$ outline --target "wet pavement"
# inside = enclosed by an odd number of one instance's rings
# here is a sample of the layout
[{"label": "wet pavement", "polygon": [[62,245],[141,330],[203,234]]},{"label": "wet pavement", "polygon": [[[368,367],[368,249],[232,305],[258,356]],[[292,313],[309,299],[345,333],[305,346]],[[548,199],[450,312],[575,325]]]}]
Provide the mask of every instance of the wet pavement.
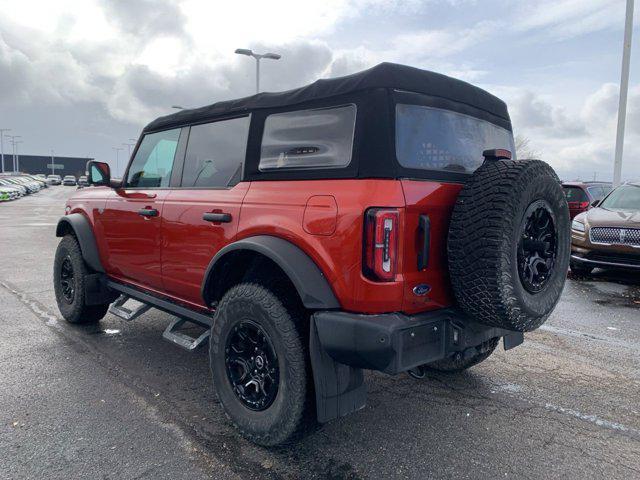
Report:
[{"label": "wet pavement", "polygon": [[190,354],[162,340],[161,334],[172,317],[154,310],[129,323],[109,315],[97,326],[66,325],[56,309],[51,280],[51,267],[56,245],[55,223],[64,210],[64,199],[74,191],[71,187],[51,187],[41,193],[0,206],[0,458],[0,478],[395,478],[640,478],[640,274],[597,271],[588,277],[570,277],[561,301],[550,320],[539,330],[526,335],[526,344],[508,352],[498,351],[484,363],[458,376],[430,375],[422,380],[371,373],[366,376],[370,396],[365,410],[323,426],[295,446],[269,450],[249,444],[235,432],[216,401],[209,376],[206,348]]}]

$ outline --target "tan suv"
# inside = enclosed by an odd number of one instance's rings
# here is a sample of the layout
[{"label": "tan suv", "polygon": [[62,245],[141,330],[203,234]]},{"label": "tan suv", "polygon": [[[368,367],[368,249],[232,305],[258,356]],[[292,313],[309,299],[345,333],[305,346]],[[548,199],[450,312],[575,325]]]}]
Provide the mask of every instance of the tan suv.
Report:
[{"label": "tan suv", "polygon": [[595,207],[576,216],[572,222],[571,230],[572,248],[570,267],[573,272],[579,274],[588,274],[596,267],[602,267],[640,269],[640,183],[628,183],[615,189],[600,202],[594,202]]}]

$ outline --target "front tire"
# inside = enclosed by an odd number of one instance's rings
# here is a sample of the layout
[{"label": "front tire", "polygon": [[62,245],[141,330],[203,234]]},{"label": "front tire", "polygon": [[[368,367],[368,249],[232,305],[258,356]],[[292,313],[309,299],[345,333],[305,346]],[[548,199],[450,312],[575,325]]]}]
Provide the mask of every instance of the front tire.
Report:
[{"label": "front tire", "polygon": [[79,324],[86,323],[96,323],[106,315],[109,304],[89,305],[85,304],[85,291],[86,285],[85,278],[90,272],[83,259],[79,244],[73,235],[66,235],[60,242],[56,251],[54,262],[54,287],[57,304],[62,315],[69,323]]},{"label": "front tire", "polygon": [[241,434],[251,441],[264,446],[273,446],[289,442],[302,433],[311,419],[310,373],[308,363],[305,337],[301,332],[304,313],[284,296],[256,283],[243,283],[230,288],[220,302],[216,310],[210,340],[210,366],[217,395],[227,415]]}]

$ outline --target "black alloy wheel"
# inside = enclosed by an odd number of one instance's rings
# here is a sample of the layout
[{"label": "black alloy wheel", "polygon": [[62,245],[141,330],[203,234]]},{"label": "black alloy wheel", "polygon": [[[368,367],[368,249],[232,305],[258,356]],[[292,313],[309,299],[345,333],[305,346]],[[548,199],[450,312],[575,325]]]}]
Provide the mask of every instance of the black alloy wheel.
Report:
[{"label": "black alloy wheel", "polygon": [[558,238],[552,210],[548,203],[542,199],[530,204],[525,213],[522,225],[522,232],[517,251],[518,273],[523,286],[530,294],[536,294],[543,290],[547,282],[551,278],[556,261]]},{"label": "black alloy wheel", "polygon": [[248,320],[243,320],[233,327],[227,339],[225,350],[225,370],[233,391],[242,404],[247,408],[254,411],[263,411],[270,407],[278,394],[279,375],[278,359],[271,341],[265,331],[255,322]]},{"label": "black alloy wheel", "polygon": [[70,256],[67,255],[63,261],[61,266],[60,273],[60,282],[62,289],[62,295],[65,301],[70,304],[73,303],[75,292],[75,279],[73,267],[72,262]]}]

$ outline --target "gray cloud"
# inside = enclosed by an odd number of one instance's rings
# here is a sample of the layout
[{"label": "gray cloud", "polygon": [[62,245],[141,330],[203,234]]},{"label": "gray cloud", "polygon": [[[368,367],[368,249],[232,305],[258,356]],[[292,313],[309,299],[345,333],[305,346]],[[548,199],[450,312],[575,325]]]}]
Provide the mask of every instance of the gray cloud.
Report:
[{"label": "gray cloud", "polygon": [[141,38],[149,38],[157,36],[168,36],[189,37],[184,29],[186,19],[176,2],[169,0],[102,0],[106,13],[123,32]]}]

